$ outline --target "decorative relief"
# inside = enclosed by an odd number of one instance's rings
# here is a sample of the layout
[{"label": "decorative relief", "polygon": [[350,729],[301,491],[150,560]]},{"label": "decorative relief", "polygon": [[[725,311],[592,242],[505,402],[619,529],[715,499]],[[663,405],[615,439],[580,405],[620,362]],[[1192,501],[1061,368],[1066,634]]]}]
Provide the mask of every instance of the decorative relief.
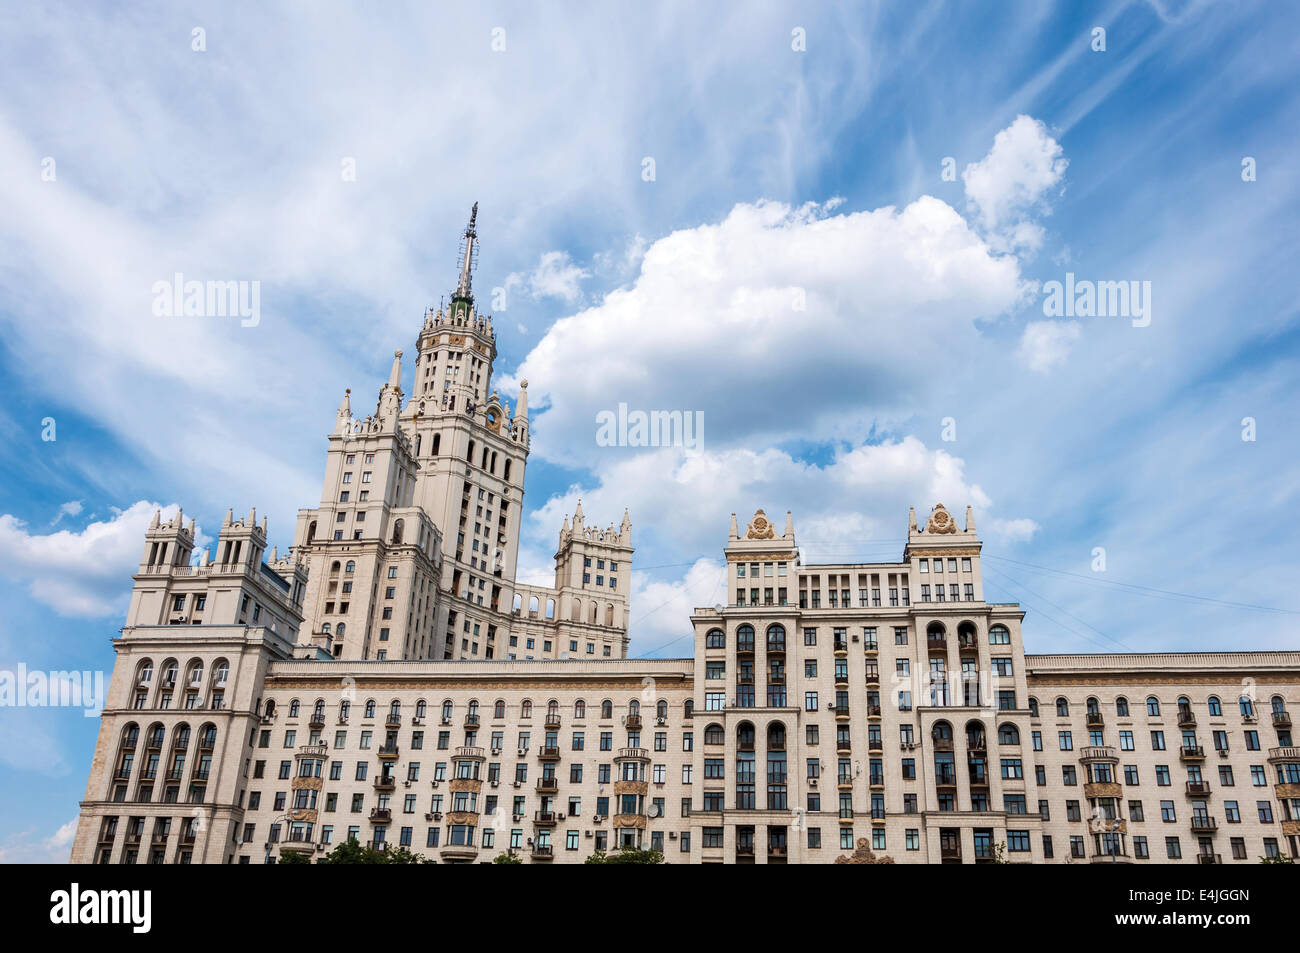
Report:
[{"label": "decorative relief", "polygon": [[321,790],[323,785],[323,779],[316,777],[294,777],[291,781],[291,789],[296,790],[306,789],[315,790]]},{"label": "decorative relief", "polygon": [[955,522],[941,503],[936,505],[927,522],[926,533],[931,534],[953,534],[958,532]]},{"label": "decorative relief", "polygon": [[1122,791],[1121,787],[1118,783],[1108,782],[1094,782],[1090,783],[1085,783],[1085,797],[1090,798],[1118,798],[1122,797]]},{"label": "decorative relief", "polygon": [[636,815],[620,814],[613,817],[612,821],[614,828],[636,828],[644,830],[647,825],[647,820],[645,815]]},{"label": "decorative relief", "polygon": [[615,782],[614,789],[615,796],[626,795],[640,795],[645,796],[648,792],[648,782],[638,781],[619,780]]},{"label": "decorative relief", "polygon": [[473,779],[455,778],[450,781],[449,788],[450,793],[477,793],[481,792],[482,780]]},{"label": "decorative relief", "polygon": [[771,539],[775,538],[775,530],[762,509],[758,509],[748,525],[746,539]]},{"label": "decorative relief", "polygon": [[478,820],[478,816],[476,813],[463,811],[453,811],[446,814],[447,822],[451,825],[470,825],[477,824]]}]

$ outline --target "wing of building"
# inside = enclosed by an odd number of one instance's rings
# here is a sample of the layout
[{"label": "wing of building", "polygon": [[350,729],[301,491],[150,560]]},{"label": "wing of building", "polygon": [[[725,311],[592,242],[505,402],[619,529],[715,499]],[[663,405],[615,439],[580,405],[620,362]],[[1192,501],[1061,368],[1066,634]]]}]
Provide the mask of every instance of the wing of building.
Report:
[{"label": "wing of building", "polygon": [[449,305],[427,315],[417,341],[414,394],[403,394],[400,350],[373,415],[357,420],[345,395],[329,444],[321,503],[300,513],[290,555],[266,554],[266,522],[226,515],[214,551],[194,561],[194,522],[154,518],[134,581],[72,852],[73,863],[268,863],[288,849],[317,859],[343,840],[405,847],[443,862],[485,862],[506,851],[536,863],[582,862],[596,849],[655,847],[672,863],[825,863],[887,857],[898,863],[1254,863],[1267,856],[1300,857],[1300,748],[1293,745],[1290,712],[1300,696],[1300,652],[1231,652],[1060,656],[1025,655],[1019,606],[985,601],[977,531],[969,509],[963,525],[937,504],[921,529],[913,512],[898,563],[803,565],[789,512],[780,531],[760,509],[741,532],[733,514],[726,548],[727,605],[695,611],[693,658],[627,659],[631,526],[588,528],[580,506],[560,531],[553,590],[514,584],[529,435],[525,385],[515,412],[490,389],[495,347],[491,321],[473,308],[476,209],[465,232],[460,278]]}]

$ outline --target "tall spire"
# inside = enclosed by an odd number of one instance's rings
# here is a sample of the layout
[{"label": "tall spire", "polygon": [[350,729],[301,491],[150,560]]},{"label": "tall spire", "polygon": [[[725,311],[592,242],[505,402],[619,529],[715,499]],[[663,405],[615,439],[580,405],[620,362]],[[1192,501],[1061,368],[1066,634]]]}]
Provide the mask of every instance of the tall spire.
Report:
[{"label": "tall spire", "polygon": [[463,234],[465,240],[464,255],[458,285],[455,293],[455,297],[468,299],[472,297],[471,288],[471,271],[473,263],[473,254],[476,241],[476,231],[477,201],[472,208],[469,224]]}]

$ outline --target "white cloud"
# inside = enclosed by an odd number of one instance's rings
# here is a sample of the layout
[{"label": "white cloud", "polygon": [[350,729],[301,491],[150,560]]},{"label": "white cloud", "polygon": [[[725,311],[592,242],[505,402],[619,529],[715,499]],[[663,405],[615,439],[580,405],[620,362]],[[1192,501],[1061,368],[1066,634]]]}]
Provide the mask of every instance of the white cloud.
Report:
[{"label": "white cloud", "polygon": [[1027,324],[1023,331],[1017,353],[1022,362],[1032,370],[1043,373],[1065,362],[1073,346],[1081,336],[1081,327],[1078,321],[1035,321]]},{"label": "white cloud", "polygon": [[834,214],[815,204],[794,207],[776,202],[736,205],[721,222],[676,231],[648,247],[635,283],[609,293],[601,303],[555,323],[524,360],[515,378],[529,378],[534,418],[535,452],[568,464],[601,465],[625,451],[595,446],[596,414],[626,402],[630,409],[704,411],[708,449],[774,444],[790,437],[861,438],[874,421],[910,411],[915,390],[927,384],[917,369],[977,346],[977,320],[995,318],[1018,304],[1025,290],[1015,258],[996,255],[952,207],[927,195],[904,208]]},{"label": "white cloud", "polygon": [[995,136],[993,147],[985,158],[967,166],[962,175],[967,197],[995,245],[1003,250],[1035,251],[1042,245],[1043,229],[1029,220],[1030,214],[1047,212],[1047,199],[1062,179],[1068,165],[1061,146],[1049,133],[1044,123],[1023,113]]},{"label": "white cloud", "polygon": [[[99,617],[123,613],[129,600],[129,589],[124,584],[139,563],[146,528],[160,504],[140,500],[124,510],[118,510],[112,520],[92,522],[80,531],[65,530],[44,534],[31,533],[24,522],[9,514],[0,515],[0,569],[8,577],[25,582],[32,597],[66,616]],[[165,514],[175,513],[175,505],[163,507]]]},{"label": "white cloud", "polygon": [[77,500],[66,502],[60,506],[59,510],[55,517],[51,522],[51,526],[56,525],[65,517],[74,517],[80,514],[84,508],[82,502]]},{"label": "white cloud", "polygon": [[505,286],[508,290],[518,287],[523,288],[533,299],[558,298],[571,305],[582,296],[581,282],[590,277],[590,272],[574,263],[566,251],[549,251],[542,254],[536,267],[529,273],[512,273],[507,277]]},{"label": "white cloud", "polygon": [[29,830],[20,831],[9,835],[0,846],[0,864],[68,864],[72,844],[79,819],[74,817],[47,837],[42,837]]}]

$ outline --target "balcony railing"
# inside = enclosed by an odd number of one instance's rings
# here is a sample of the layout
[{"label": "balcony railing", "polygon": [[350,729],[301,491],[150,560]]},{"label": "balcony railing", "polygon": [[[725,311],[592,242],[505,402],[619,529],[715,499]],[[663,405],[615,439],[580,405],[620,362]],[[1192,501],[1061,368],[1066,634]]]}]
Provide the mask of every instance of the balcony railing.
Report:
[{"label": "balcony railing", "polygon": [[932,737],[932,745],[935,750],[940,751],[953,751],[953,739],[950,737]]},{"label": "balcony railing", "polygon": [[392,814],[391,809],[383,808],[373,808],[370,812],[369,818],[372,822],[387,823],[391,821]]},{"label": "balcony railing", "polygon": [[1189,745],[1183,745],[1180,749],[1180,760],[1199,760],[1205,758],[1204,749],[1199,746]]},{"label": "balcony railing", "polygon": [[1216,819],[1206,814],[1194,813],[1191,820],[1191,827],[1194,832],[1204,832],[1211,833],[1217,830],[1217,824]]},{"label": "balcony railing", "polygon": [[1188,796],[1208,796],[1210,793],[1210,786],[1208,782],[1202,781],[1198,782],[1188,781],[1186,784],[1186,792]]},{"label": "balcony railing", "polygon": [[1272,713],[1272,722],[1275,728],[1282,728],[1287,729],[1291,728],[1292,724],[1290,715],[1285,711],[1276,711]]},{"label": "balcony railing", "polygon": [[399,746],[395,745],[383,745],[378,750],[378,757],[382,759],[396,759],[399,755]]},{"label": "balcony railing", "polygon": [[536,785],[536,790],[540,793],[556,793],[558,790],[558,776],[543,776],[538,779]]},{"label": "balcony railing", "polygon": [[1216,853],[1201,852],[1197,854],[1197,864],[1223,864],[1221,855]]},{"label": "balcony railing", "polygon": [[1086,726],[1090,729],[1104,727],[1105,720],[1103,714],[1099,711],[1088,711],[1085,717]]},{"label": "balcony railing", "polygon": [[538,749],[539,759],[543,761],[558,761],[560,758],[560,748],[557,746],[543,746]]},{"label": "balcony railing", "polygon": [[1195,715],[1190,708],[1180,706],[1178,711],[1177,720],[1178,727],[1195,727],[1197,723]]},{"label": "balcony railing", "polygon": [[642,717],[638,714],[628,714],[625,718],[625,727],[630,730],[636,730],[641,728],[642,724]]}]

